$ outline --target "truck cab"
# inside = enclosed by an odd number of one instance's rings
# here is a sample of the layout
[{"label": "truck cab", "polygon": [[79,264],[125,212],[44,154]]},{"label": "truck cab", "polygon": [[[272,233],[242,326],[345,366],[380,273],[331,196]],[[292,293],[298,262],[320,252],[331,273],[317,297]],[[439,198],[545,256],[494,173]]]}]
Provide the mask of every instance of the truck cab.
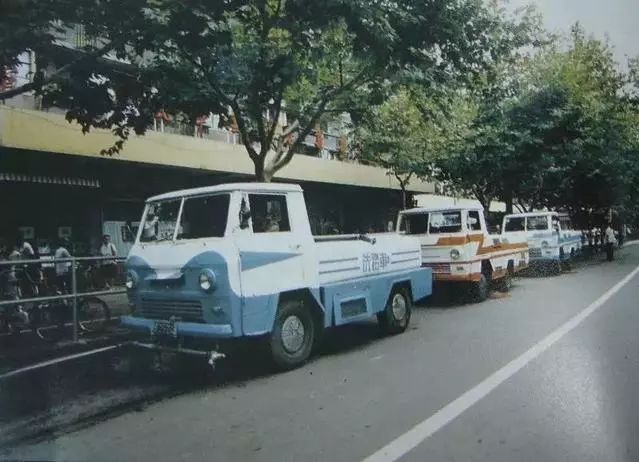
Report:
[{"label": "truck cab", "polygon": [[302,189],[296,185],[248,183],[238,183],[173,192],[153,197],[147,201],[136,241],[127,258],[127,287],[133,314],[122,319],[122,323],[145,334],[152,340],[146,347],[171,348],[184,352],[208,351],[212,345],[223,340],[267,336],[271,355],[276,365],[282,368],[296,367],[307,359],[315,340],[322,329],[376,316],[389,332],[400,333],[409,324],[411,303],[431,294],[430,270],[420,268],[418,240],[391,234],[373,237],[357,235],[314,237],[311,233]]},{"label": "truck cab", "polygon": [[528,248],[524,239],[505,239],[497,235],[488,234],[482,206],[478,205],[458,207],[424,207],[411,209],[400,212],[397,229],[399,233],[418,237],[421,244],[422,266],[432,268],[435,282],[450,284],[469,284],[475,301],[482,301],[488,296],[489,283],[499,283],[507,289],[512,275],[528,266]]}]

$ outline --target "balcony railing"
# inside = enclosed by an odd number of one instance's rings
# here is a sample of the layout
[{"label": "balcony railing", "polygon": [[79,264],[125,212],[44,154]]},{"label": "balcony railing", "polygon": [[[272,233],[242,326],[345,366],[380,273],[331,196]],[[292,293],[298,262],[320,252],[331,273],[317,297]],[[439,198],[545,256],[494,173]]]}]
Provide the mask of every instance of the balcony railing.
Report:
[{"label": "balcony railing", "polygon": [[[149,130],[175,135],[197,137],[235,145],[242,144],[239,134],[233,131],[215,128],[208,126],[199,127],[195,125],[177,121],[165,121],[157,118]],[[341,160],[347,162],[360,163],[351,152],[340,158],[338,154],[340,149],[340,137],[330,134],[323,134],[323,149],[318,149],[315,135],[308,135],[302,143],[298,152],[300,154],[327,159]],[[66,112],[63,108],[55,107],[42,107],[40,99],[31,94],[23,94],[3,102],[7,105],[24,109],[64,114]]]}]

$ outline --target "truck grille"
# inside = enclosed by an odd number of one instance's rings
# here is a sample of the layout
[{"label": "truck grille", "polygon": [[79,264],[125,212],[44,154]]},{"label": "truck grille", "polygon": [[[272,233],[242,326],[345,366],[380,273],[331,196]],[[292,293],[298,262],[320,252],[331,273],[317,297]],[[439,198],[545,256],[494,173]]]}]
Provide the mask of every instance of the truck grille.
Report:
[{"label": "truck grille", "polygon": [[541,248],[529,248],[529,256],[532,257],[540,257],[542,256],[542,252]]},{"label": "truck grille", "polygon": [[143,297],[141,301],[140,313],[143,317],[151,319],[168,319],[173,316],[179,320],[190,322],[203,322],[202,307],[200,302],[196,300],[190,300],[152,299]]},{"label": "truck grille", "polygon": [[449,263],[425,263],[423,266],[431,268],[435,274],[450,274],[451,272]]}]

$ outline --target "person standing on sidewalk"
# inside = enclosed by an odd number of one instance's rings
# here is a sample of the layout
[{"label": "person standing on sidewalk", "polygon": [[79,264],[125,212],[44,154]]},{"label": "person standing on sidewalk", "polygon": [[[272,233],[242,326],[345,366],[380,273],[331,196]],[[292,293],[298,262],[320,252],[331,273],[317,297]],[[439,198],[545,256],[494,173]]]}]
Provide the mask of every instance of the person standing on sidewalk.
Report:
[{"label": "person standing on sidewalk", "polygon": [[[71,282],[70,278],[71,274],[71,262],[55,262],[56,278],[57,289],[63,292],[68,292],[71,288]],[[66,239],[61,239],[54,253],[54,260],[71,258],[71,255],[67,248],[69,246]]]},{"label": "person standing on sidewalk", "polygon": [[612,261],[614,258],[614,247],[616,243],[616,239],[613,228],[610,223],[608,223],[603,235],[605,245],[606,255],[607,261]]},{"label": "person standing on sidewalk", "polygon": [[[106,288],[109,289],[113,287],[117,273],[117,263],[113,260],[102,260],[102,273]],[[117,257],[117,251],[115,245],[111,241],[110,235],[106,234],[103,237],[103,241],[99,251],[101,257]]]}]

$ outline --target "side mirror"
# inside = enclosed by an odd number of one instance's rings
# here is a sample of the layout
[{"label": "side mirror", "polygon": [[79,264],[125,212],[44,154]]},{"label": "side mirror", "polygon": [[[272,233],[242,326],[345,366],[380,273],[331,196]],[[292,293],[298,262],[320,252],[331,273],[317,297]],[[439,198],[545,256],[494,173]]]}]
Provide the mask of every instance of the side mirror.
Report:
[{"label": "side mirror", "polygon": [[240,210],[239,215],[240,228],[245,229],[249,227],[249,222],[251,215],[251,213],[245,198],[242,198]]}]

